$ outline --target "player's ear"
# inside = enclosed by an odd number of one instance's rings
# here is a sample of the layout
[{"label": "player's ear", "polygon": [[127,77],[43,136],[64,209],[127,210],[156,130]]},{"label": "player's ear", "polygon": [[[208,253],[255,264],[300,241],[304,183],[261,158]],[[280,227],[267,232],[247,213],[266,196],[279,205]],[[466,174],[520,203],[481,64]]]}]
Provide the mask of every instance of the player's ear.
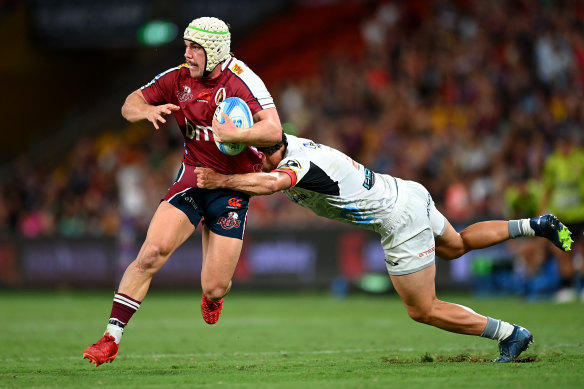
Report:
[{"label": "player's ear", "polygon": [[266,159],[266,155],[263,152],[259,151],[258,150],[258,154],[261,160],[264,161]]}]

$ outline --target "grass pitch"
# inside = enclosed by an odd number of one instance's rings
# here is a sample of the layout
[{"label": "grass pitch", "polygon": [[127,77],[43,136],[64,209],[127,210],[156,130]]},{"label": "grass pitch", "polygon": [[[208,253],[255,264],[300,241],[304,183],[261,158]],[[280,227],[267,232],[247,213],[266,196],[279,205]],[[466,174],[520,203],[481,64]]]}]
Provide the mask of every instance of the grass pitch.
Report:
[{"label": "grass pitch", "polygon": [[325,294],[290,293],[284,294],[238,292],[236,288],[225,300],[223,314],[218,324],[211,326],[204,323],[199,312],[200,292],[170,293],[153,290],[127,328],[116,361],[97,367],[80,358],[84,348],[98,339],[104,331],[114,293],[0,291],[0,316],[3,320],[0,335],[0,388],[303,388],[370,388],[393,387],[418,388],[580,388],[584,382],[584,308],[582,304],[526,303],[518,299],[476,300],[466,296],[442,296],[442,299],[466,305],[483,314],[524,325],[534,334],[535,342],[515,363],[495,364],[489,361],[498,355],[496,342],[482,338],[452,334],[410,320],[397,296],[374,296],[356,295],[340,300]]}]

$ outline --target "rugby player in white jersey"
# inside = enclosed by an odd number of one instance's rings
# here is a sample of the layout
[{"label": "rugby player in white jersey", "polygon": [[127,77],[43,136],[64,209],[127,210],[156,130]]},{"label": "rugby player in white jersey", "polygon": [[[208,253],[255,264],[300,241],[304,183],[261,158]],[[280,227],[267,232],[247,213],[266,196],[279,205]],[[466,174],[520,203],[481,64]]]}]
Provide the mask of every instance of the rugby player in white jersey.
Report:
[{"label": "rugby player in white jersey", "polygon": [[519,236],[541,236],[547,238],[565,252],[571,249],[570,231],[551,214],[528,219],[505,221],[489,221],[473,224],[458,233],[436,208],[429,192],[419,183],[373,172],[336,149],[305,139],[283,134],[282,142],[270,147],[258,148],[263,158],[263,173],[224,175],[208,168],[195,168],[199,188],[214,189],[219,188],[236,190],[251,195],[266,195],[281,191],[291,200],[321,216],[373,230],[380,234],[388,273],[410,316],[413,320],[456,333],[486,337],[499,341],[500,355],[495,362],[509,362],[518,357],[533,341],[533,336],[527,329],[504,321],[481,315],[464,306],[439,300],[435,290],[435,254],[444,259],[454,259],[471,250],[487,247]]}]

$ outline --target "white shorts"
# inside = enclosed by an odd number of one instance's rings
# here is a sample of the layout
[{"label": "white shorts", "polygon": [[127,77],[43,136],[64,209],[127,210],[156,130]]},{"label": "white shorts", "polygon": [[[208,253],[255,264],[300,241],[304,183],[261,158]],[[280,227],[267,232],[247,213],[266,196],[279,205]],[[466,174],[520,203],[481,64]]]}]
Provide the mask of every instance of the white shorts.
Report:
[{"label": "white shorts", "polygon": [[381,243],[384,250],[387,269],[390,275],[402,275],[416,272],[432,265],[435,261],[435,243],[434,238],[443,234],[446,224],[446,218],[437,210],[429,192],[419,183],[412,181],[407,181],[396,178],[398,193],[396,203],[390,217],[381,232]]}]

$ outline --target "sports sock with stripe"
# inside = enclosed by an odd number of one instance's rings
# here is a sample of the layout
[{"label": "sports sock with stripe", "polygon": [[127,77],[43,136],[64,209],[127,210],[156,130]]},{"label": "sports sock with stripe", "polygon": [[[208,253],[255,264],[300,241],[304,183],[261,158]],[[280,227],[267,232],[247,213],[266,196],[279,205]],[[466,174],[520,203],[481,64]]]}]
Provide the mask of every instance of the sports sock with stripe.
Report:
[{"label": "sports sock with stripe", "polygon": [[531,228],[530,223],[530,219],[526,218],[526,219],[513,220],[509,220],[509,232],[510,238],[513,238],[529,236],[535,236],[535,231]]},{"label": "sports sock with stripe", "polygon": [[487,317],[488,321],[486,326],[483,332],[480,336],[500,341],[507,339],[512,333],[514,329],[513,325],[507,322],[489,317]]},{"label": "sports sock with stripe", "polygon": [[140,307],[141,302],[121,293],[116,293],[113,300],[113,304],[108,325],[105,331],[115,338],[116,343],[120,343],[124,328],[134,314]]}]

